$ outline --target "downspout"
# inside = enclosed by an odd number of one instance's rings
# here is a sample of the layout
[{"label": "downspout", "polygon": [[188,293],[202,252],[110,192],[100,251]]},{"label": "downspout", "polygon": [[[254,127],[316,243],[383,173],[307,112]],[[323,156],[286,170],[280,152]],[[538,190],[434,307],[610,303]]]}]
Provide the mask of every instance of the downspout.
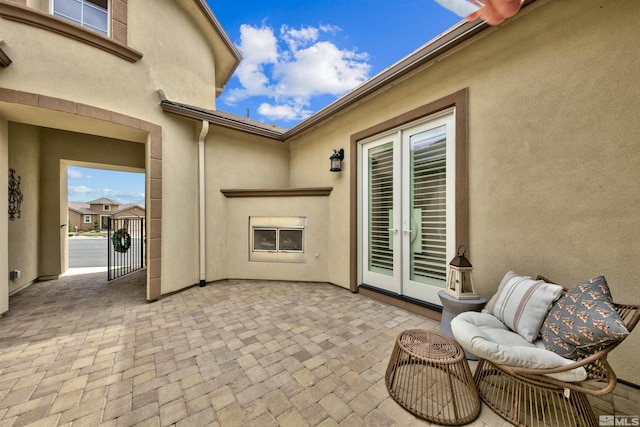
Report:
[{"label": "downspout", "polygon": [[203,120],[201,129],[198,140],[199,180],[199,247],[199,257],[199,286],[204,287],[206,283],[206,251],[205,206],[205,172],[204,141],[209,129],[209,123],[207,120]]}]

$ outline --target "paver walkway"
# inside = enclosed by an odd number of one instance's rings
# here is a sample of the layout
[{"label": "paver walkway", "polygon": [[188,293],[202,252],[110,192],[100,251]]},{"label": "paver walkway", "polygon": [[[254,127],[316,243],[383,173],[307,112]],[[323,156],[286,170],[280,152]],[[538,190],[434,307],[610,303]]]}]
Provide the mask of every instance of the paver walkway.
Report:
[{"label": "paver walkway", "polygon": [[[388,395],[383,377],[396,335],[408,328],[439,329],[439,323],[328,284],[255,281],[227,281],[194,287],[152,303],[146,303],[143,271],[107,284],[104,273],[65,277],[59,280],[37,283],[10,297],[10,311],[0,318],[0,427],[31,425],[116,426],[147,425],[291,426],[430,425],[405,411]],[[496,426],[509,425],[483,405],[481,416],[472,426]]]}]

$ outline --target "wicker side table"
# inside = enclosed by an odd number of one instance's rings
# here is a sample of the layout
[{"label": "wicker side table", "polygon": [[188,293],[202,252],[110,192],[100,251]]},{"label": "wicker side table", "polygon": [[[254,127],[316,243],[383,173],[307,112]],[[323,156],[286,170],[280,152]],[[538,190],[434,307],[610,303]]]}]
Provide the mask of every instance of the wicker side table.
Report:
[{"label": "wicker side table", "polygon": [[454,340],[435,332],[420,330],[407,330],[398,335],[385,375],[385,383],[390,394],[399,404],[412,413],[431,422],[446,425],[460,425],[469,423],[477,418],[480,412],[481,404],[463,349]]}]

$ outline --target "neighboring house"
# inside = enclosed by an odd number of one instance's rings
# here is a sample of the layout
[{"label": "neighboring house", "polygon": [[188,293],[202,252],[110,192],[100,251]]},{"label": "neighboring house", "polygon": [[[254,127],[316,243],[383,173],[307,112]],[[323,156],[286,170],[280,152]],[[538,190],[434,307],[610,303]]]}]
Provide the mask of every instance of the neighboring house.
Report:
[{"label": "neighboring house", "polygon": [[[57,277],[66,269],[66,234],[62,229],[68,210],[60,195],[66,193],[66,164],[99,164],[147,173],[147,298],[151,300],[192,285],[229,278],[320,281],[329,283],[438,318],[437,291],[443,287],[448,263],[459,245],[466,246],[478,293],[490,297],[507,270],[548,277],[568,286],[605,272],[615,299],[640,304],[635,256],[639,251],[640,169],[638,114],[640,60],[636,53],[640,38],[635,18],[640,14],[640,1],[528,1],[516,17],[495,28],[474,21],[459,24],[287,131],[216,110],[215,101],[241,58],[203,0],[111,2],[107,37],[54,17],[41,1],[0,0],[0,132],[0,167],[22,176],[22,216],[14,221],[0,221],[0,259],[9,259],[0,271],[0,312],[8,310],[7,293],[33,280]],[[610,358],[621,379],[640,385],[640,373],[633,364],[640,337],[632,334]],[[334,148],[346,150],[341,173],[329,172],[329,158]],[[23,269],[22,282],[8,282],[8,269]]]},{"label": "neighboring house", "polygon": [[95,229],[95,224],[99,224],[100,218],[99,214],[92,210],[87,203],[75,202],[69,202],[68,204],[69,232],[80,231],[86,231]]},{"label": "neighboring house", "polygon": [[68,202],[70,232],[93,230],[96,224],[102,229],[106,229],[108,218],[144,218],[146,213],[145,208],[143,204],[122,204],[107,198],[101,198],[86,203],[76,202]]},{"label": "neighboring house", "polygon": [[145,218],[146,212],[144,204],[135,203],[137,204],[128,204],[120,205],[118,209],[113,213],[113,218]]}]

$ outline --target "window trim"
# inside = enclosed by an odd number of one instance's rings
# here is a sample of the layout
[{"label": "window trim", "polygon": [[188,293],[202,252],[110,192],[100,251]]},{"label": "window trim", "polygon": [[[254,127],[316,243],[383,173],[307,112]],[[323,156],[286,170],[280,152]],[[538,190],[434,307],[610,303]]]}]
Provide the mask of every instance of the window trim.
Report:
[{"label": "window trim", "polygon": [[103,211],[111,211],[111,205],[105,204],[103,204]]},{"label": "window trim", "polygon": [[[115,13],[112,14],[111,25],[113,27],[112,37],[116,36],[115,22],[119,22],[123,29],[122,41],[107,37],[93,31],[72,23],[63,19],[35,9],[5,0],[0,0],[0,16],[6,19],[22,23],[47,30],[81,42],[97,48],[133,63],[138,62],[144,55],[126,45],[126,24],[116,20]],[[124,6],[127,3],[121,2]]]},{"label": "window trim", "polygon": [[[254,252],[283,253],[304,253],[304,226],[255,226],[252,228],[253,234],[251,251]],[[297,250],[293,249],[282,249],[281,246],[282,241],[281,236],[281,231],[298,231],[301,233],[300,237],[301,249]],[[260,249],[256,248],[256,239],[255,232],[260,230],[265,231],[275,231],[275,245],[274,249]]]},{"label": "window trim", "polygon": [[[294,263],[307,263],[307,252],[307,232],[305,231],[307,226],[307,217],[274,217],[250,216],[248,224],[248,262]],[[281,240],[280,231],[290,231],[292,230],[301,231],[301,250],[281,249]],[[273,249],[256,249],[255,239],[256,235],[256,231],[263,231],[266,230],[273,231],[276,235]]]},{"label": "window trim", "polygon": [[[83,223],[86,224],[90,224],[94,221],[92,221],[92,216],[90,215],[83,215]],[[87,220],[88,218],[88,222]]]},{"label": "window trim", "polygon": [[358,292],[359,238],[358,197],[359,180],[358,164],[360,160],[358,156],[358,144],[366,139],[427,117],[447,109],[454,107],[456,112],[455,117],[455,133],[456,137],[455,156],[455,234],[456,238],[455,246],[464,245],[468,248],[468,175],[467,152],[468,88],[465,88],[449,95],[351,135],[350,142],[350,257],[350,274],[349,287],[352,292]]}]

